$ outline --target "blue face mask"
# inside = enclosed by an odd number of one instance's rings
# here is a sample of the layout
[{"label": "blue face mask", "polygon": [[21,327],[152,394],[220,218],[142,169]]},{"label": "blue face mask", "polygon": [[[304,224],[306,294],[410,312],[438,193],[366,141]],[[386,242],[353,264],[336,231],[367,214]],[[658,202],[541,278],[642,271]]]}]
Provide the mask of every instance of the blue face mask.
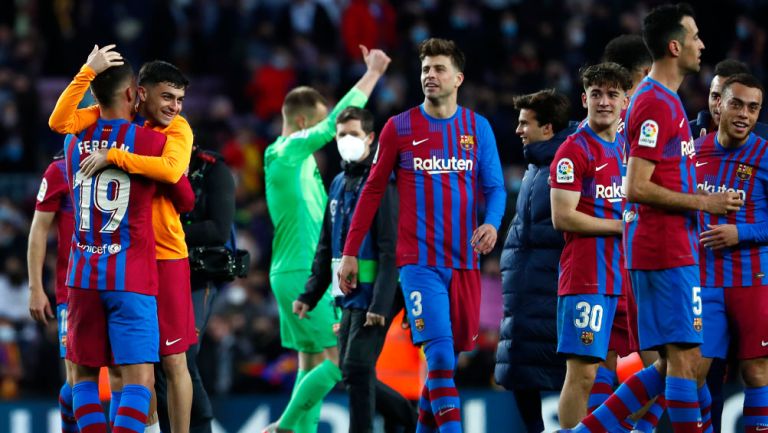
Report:
[{"label": "blue face mask", "polygon": [[506,20],[501,23],[501,33],[506,37],[511,39],[516,37],[518,32],[518,27],[517,23],[513,20]]},{"label": "blue face mask", "polygon": [[429,38],[429,31],[423,26],[416,26],[411,29],[410,35],[413,45],[417,45],[423,41]]}]

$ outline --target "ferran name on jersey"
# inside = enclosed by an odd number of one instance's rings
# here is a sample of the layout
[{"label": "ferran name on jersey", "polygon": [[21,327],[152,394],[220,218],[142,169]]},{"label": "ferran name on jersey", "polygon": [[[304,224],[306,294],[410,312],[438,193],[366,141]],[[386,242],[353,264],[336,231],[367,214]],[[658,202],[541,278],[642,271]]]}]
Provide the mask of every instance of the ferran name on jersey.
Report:
[{"label": "ferran name on jersey", "polygon": [[740,180],[745,181],[749,180],[751,177],[753,173],[754,168],[752,166],[745,164],[739,164],[737,170],[736,175]]},{"label": "ferran name on jersey", "polygon": [[571,159],[567,158],[563,158],[558,161],[557,168],[557,183],[574,183],[574,165]]},{"label": "ferran name on jersey", "polygon": [[594,341],[594,333],[590,331],[582,331],[580,338],[582,344],[587,345],[585,346],[591,345]]},{"label": "ferran name on jersey", "polygon": [[638,143],[639,146],[655,148],[657,144],[659,129],[658,123],[650,119],[643,122],[641,126],[640,135]]},{"label": "ferran name on jersey", "polygon": [[460,144],[462,148],[466,150],[470,150],[475,144],[476,140],[475,141],[475,136],[471,135],[460,135]]}]

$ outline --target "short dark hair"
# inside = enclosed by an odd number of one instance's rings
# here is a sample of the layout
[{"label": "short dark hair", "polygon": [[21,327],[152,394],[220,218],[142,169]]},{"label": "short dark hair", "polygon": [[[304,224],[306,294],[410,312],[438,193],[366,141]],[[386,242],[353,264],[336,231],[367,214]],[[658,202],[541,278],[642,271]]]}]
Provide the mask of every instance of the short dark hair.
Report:
[{"label": "short dark hair", "polygon": [[465,55],[458,47],[454,41],[437,38],[429,38],[420,43],[418,47],[419,54],[419,58],[422,62],[426,56],[431,56],[429,57],[444,55],[450,58],[454,66],[458,71],[463,72],[465,67]]},{"label": "short dark hair", "polygon": [[170,63],[159,60],[154,60],[143,64],[139,71],[138,82],[139,86],[155,85],[161,83],[168,83],[172,86],[179,89],[186,89],[190,82],[177,67]]},{"label": "short dark hair", "polygon": [[714,71],[714,75],[719,76],[726,78],[738,74],[750,74],[749,67],[744,63],[734,59],[726,59],[716,63]]},{"label": "short dark hair", "polygon": [[615,87],[627,91],[632,88],[632,79],[629,71],[617,63],[608,62],[598,64],[589,66],[582,68],[579,72],[582,82],[583,87],[585,90],[591,86],[601,86],[606,85]]},{"label": "short dark hair", "polygon": [[336,121],[337,125],[345,123],[351,120],[359,120],[363,131],[366,135],[374,131],[374,118],[372,113],[365,109],[357,107],[347,107],[338,114]]},{"label": "short dark hair", "polygon": [[738,73],[727,78],[722,85],[721,94],[725,95],[726,90],[736,83],[743,85],[749,88],[755,88],[760,90],[761,94],[764,94],[764,88],[760,80],[753,75],[748,73]]},{"label": "short dark hair", "polygon": [[127,81],[133,80],[134,76],[134,72],[132,67],[128,61],[124,59],[124,64],[117,66],[113,66],[98,74],[91,83],[91,89],[94,96],[100,106],[104,108],[110,108],[114,105],[116,95],[120,88]]},{"label": "short dark hair", "polygon": [[603,62],[613,62],[618,64],[625,68],[631,73],[637,72],[643,68],[652,66],[653,60],[651,55],[641,36],[633,34],[625,34],[612,39],[606,46],[604,50],[603,57]]},{"label": "short dark hair", "polygon": [[558,132],[568,126],[570,111],[570,103],[567,97],[561,93],[553,89],[546,89],[531,94],[516,96],[513,101],[516,110],[528,109],[534,112],[540,125],[552,124],[553,132]]},{"label": "short dark hair", "polygon": [[687,16],[695,19],[695,14],[693,9],[688,3],[680,3],[676,4],[667,4],[656,7],[649,14],[645,16],[643,23],[643,39],[654,60],[660,60],[667,56],[668,52],[668,45],[671,40],[676,40],[683,41],[685,34],[685,29],[681,23],[682,19]]},{"label": "short dark hair", "polygon": [[301,86],[291,90],[286,96],[283,103],[282,109],[286,117],[291,117],[307,110],[314,110],[318,103],[328,106],[327,100],[316,89],[306,86]]}]

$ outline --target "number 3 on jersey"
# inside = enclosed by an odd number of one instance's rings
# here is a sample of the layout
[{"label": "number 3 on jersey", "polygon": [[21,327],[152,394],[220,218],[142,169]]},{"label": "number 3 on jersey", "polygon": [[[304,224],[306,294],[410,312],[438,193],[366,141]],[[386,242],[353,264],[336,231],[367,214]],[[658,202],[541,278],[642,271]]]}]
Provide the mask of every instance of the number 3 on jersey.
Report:
[{"label": "number 3 on jersey", "polygon": [[583,301],[576,303],[576,309],[579,315],[574,321],[574,327],[581,329],[588,327],[589,326],[592,331],[599,332],[602,326],[603,310],[602,305],[597,305],[591,306],[588,302]]},{"label": "number 3 on jersey", "polygon": [[[100,233],[112,233],[118,228],[128,208],[130,192],[130,178],[125,172],[115,169],[107,169],[90,178],[84,176],[79,169],[75,174],[73,187],[79,200],[78,206],[79,210],[79,231],[87,231],[91,230],[91,213],[93,209],[108,215],[107,221],[100,229]],[[95,194],[93,190],[95,185]]]},{"label": "number 3 on jersey", "polygon": [[423,310],[422,307],[422,294],[418,291],[414,291],[410,293],[409,297],[413,304],[413,308],[411,308],[411,314],[416,317],[421,315]]}]

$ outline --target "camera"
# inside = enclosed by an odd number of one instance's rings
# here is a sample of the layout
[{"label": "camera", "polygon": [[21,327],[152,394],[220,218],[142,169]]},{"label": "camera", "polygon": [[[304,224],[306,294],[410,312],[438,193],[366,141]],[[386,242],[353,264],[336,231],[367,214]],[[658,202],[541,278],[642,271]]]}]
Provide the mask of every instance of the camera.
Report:
[{"label": "camera", "polygon": [[190,268],[192,272],[204,275],[208,279],[219,281],[231,281],[237,278],[241,278],[246,276],[249,268],[250,260],[249,251],[237,249],[233,251],[226,247],[222,246],[220,247],[197,247],[189,249],[189,258]]}]

